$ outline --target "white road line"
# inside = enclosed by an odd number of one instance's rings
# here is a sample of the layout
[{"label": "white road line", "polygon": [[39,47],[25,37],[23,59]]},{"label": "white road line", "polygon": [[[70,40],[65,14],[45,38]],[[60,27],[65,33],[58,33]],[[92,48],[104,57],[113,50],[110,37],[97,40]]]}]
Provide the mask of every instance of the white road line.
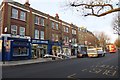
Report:
[{"label": "white road line", "polygon": [[66,77],[69,78],[75,78],[73,77],[77,74],[75,73]]}]

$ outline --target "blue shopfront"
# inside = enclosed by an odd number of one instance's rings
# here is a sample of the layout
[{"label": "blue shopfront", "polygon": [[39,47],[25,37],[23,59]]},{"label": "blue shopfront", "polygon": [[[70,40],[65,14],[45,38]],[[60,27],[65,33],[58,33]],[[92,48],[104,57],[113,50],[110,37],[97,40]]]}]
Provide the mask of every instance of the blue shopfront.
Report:
[{"label": "blue shopfront", "polygon": [[32,39],[31,41],[32,47],[31,51],[32,49],[32,58],[43,58],[45,54],[48,54],[49,52],[48,53],[49,49],[49,40],[44,40],[36,39]]},{"label": "blue shopfront", "polygon": [[11,60],[20,60],[27,59],[31,59],[31,47],[30,40],[29,39],[15,38],[7,37],[7,39],[3,41],[5,45],[5,48],[3,44],[2,46],[3,46],[2,50],[3,49],[2,55],[4,60],[10,61]]},{"label": "blue shopfront", "polygon": [[57,53],[61,53],[62,51],[62,44],[59,42],[49,41],[49,54],[53,55],[57,55]]},{"label": "blue shopfront", "polygon": [[3,48],[3,39],[4,38],[0,37],[0,62],[2,59],[2,53],[4,49]]}]

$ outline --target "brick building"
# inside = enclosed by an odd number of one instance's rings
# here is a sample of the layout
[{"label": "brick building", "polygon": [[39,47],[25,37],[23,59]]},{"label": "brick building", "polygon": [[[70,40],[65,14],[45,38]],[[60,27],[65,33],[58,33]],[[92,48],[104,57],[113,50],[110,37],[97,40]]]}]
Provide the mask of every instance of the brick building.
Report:
[{"label": "brick building", "polygon": [[78,44],[81,45],[92,46],[96,47],[98,43],[98,40],[95,35],[91,32],[86,29],[88,28],[83,27],[79,27],[78,32],[78,40],[79,40]]},{"label": "brick building", "polygon": [[[58,14],[55,15],[55,17],[51,16],[50,15],[34,9],[30,7],[29,1],[28,0],[25,4],[21,4],[17,2],[15,2],[11,0],[10,2],[2,2],[2,4],[0,6],[0,42],[3,44],[0,44],[3,47],[0,47],[0,51],[1,55],[3,52],[4,54],[0,56],[3,56],[5,60],[23,59],[27,58],[28,59],[32,59],[30,58],[35,57],[37,58],[42,57],[46,54],[54,54],[62,52],[67,53],[69,52],[68,56],[69,55],[74,55],[76,54],[76,50],[75,46],[77,46],[78,40],[78,28],[77,26],[66,22],[60,19],[59,18]],[[75,50],[72,50],[73,49]]]}]

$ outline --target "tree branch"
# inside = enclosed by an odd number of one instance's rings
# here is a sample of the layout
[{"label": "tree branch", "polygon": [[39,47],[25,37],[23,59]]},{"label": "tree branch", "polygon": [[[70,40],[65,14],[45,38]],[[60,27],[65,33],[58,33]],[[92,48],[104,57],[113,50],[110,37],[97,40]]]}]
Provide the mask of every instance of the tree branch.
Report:
[{"label": "tree branch", "polygon": [[113,8],[114,7],[110,4],[94,4],[96,5],[90,4],[79,4],[71,3],[73,4],[69,4],[74,7],[83,6],[89,6],[93,7],[102,6],[109,6],[112,10]]},{"label": "tree branch", "polygon": [[104,16],[111,13],[120,11],[120,8],[116,8],[105,12],[101,14],[97,14],[91,13],[92,14],[89,13],[86,15],[83,16],[90,16],[88,15],[99,17]]}]

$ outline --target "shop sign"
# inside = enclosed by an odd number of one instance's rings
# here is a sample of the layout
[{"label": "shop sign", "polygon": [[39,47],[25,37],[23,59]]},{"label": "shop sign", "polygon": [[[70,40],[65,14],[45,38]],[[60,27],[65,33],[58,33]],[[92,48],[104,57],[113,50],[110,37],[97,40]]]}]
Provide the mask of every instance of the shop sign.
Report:
[{"label": "shop sign", "polygon": [[15,45],[29,45],[29,43],[25,42],[20,42],[16,41],[12,43]]},{"label": "shop sign", "polygon": [[41,43],[48,44],[48,41],[44,41],[38,40],[32,40],[32,43]]}]

